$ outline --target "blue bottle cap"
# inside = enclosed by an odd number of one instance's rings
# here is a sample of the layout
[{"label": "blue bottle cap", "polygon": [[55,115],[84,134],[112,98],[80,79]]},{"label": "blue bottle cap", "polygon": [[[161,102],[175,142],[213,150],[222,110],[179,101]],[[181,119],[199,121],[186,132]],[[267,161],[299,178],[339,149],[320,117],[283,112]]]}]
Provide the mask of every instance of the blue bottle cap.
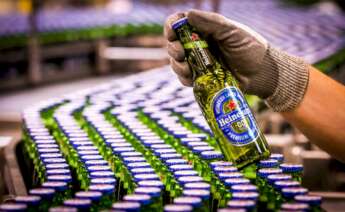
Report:
[{"label": "blue bottle cap", "polygon": [[230,166],[217,166],[213,168],[213,171],[217,174],[223,173],[234,172],[238,172],[238,169],[236,167]]},{"label": "blue bottle cap", "polygon": [[287,180],[289,181],[275,181],[273,185],[274,185],[275,188],[279,189],[293,187],[299,187],[300,185],[301,184],[297,181]]},{"label": "blue bottle cap", "polygon": [[120,155],[120,157],[138,157],[143,156],[143,154],[139,152],[121,152]]},{"label": "blue bottle cap", "polygon": [[256,201],[257,200],[259,196],[258,192],[232,192],[232,197],[233,199],[246,200],[252,200]]},{"label": "blue bottle cap", "polygon": [[108,165],[108,162],[105,160],[87,160],[84,162],[86,166],[93,166],[98,165],[96,166]]},{"label": "blue bottle cap", "polygon": [[80,151],[91,150],[98,151],[97,147],[93,146],[78,146],[77,149],[78,153]]},{"label": "blue bottle cap", "polygon": [[199,189],[184,189],[183,191],[183,195],[188,196],[200,197],[201,198],[204,200],[204,199],[208,199],[210,196],[210,192],[209,190]]},{"label": "blue bottle cap", "polygon": [[40,154],[39,157],[43,160],[49,158],[63,158],[63,156],[61,152],[57,153],[50,153]]},{"label": "blue bottle cap", "polygon": [[153,150],[156,155],[159,155],[169,153],[177,153],[175,149],[171,148],[167,149],[157,149]]},{"label": "blue bottle cap", "polygon": [[260,177],[265,178],[269,175],[274,174],[281,174],[283,172],[282,169],[278,168],[262,168],[258,170],[257,173]]},{"label": "blue bottle cap", "polygon": [[39,136],[33,136],[33,140],[54,140],[54,137],[50,135],[41,135],[43,136],[37,135]]},{"label": "blue bottle cap", "polygon": [[89,174],[90,178],[101,178],[114,177],[115,174],[111,171],[93,171],[95,172],[90,172]]},{"label": "blue bottle cap", "polygon": [[127,142],[123,142],[121,143],[111,143],[111,147],[113,148],[126,147],[132,147],[132,144],[131,144]]},{"label": "blue bottle cap", "polygon": [[205,182],[195,182],[193,183],[188,183],[184,184],[184,188],[189,189],[193,189],[193,190],[195,189],[200,190],[198,189],[206,190],[210,190],[211,186],[211,185]]},{"label": "blue bottle cap", "polygon": [[90,180],[91,184],[107,184],[114,185],[116,183],[116,179],[113,177],[108,177],[106,178],[93,178]]},{"label": "blue bottle cap", "polygon": [[140,203],[136,202],[131,202],[125,201],[127,202],[121,201],[123,202],[117,202],[112,205],[112,209],[121,210],[119,211],[123,210],[126,211],[135,212],[140,210],[140,205],[141,207]]},{"label": "blue bottle cap", "polygon": [[76,198],[72,199],[69,199],[64,201],[64,205],[67,206],[73,207],[77,208],[81,210],[85,210],[89,208],[90,207],[92,203],[90,199],[83,199]]},{"label": "blue bottle cap", "polygon": [[105,139],[119,139],[123,138],[123,135],[119,134],[117,135],[103,135],[102,137]]},{"label": "blue bottle cap", "polygon": [[138,184],[137,182],[138,186],[143,187],[157,187],[162,189],[164,188],[164,184],[159,180],[141,180],[143,181],[139,181]]},{"label": "blue bottle cap", "polygon": [[175,138],[182,138],[187,136],[189,134],[187,133],[191,133],[187,130],[171,130],[171,134],[173,134]]},{"label": "blue bottle cap", "polygon": [[282,188],[282,193],[284,197],[289,198],[294,198],[294,196],[299,195],[304,195],[308,193],[308,189],[301,187],[290,187],[286,188]]},{"label": "blue bottle cap", "polygon": [[207,139],[208,137],[208,135],[203,133],[190,133],[192,134],[188,134],[187,137],[190,138],[196,138]]},{"label": "blue bottle cap", "polygon": [[101,199],[102,195],[102,193],[97,191],[80,191],[75,193],[75,197],[81,199],[89,199],[93,201],[99,201]]},{"label": "blue bottle cap", "polygon": [[215,167],[232,167],[233,165],[233,163],[228,161],[213,161],[215,162],[211,162],[210,165],[213,170]]},{"label": "blue bottle cap", "polygon": [[78,142],[89,141],[91,140],[87,137],[75,137],[67,139],[71,142]]},{"label": "blue bottle cap", "polygon": [[172,146],[164,143],[165,144],[154,144],[149,147],[152,149],[168,149],[172,148]]},{"label": "blue bottle cap", "polygon": [[268,160],[263,160],[259,161],[258,166],[260,168],[270,168],[277,167],[279,164],[278,160],[272,159],[266,159]]},{"label": "blue bottle cap", "polygon": [[164,206],[164,212],[190,212],[194,209],[193,208],[191,205],[183,204],[169,204]]},{"label": "blue bottle cap", "polygon": [[251,182],[248,179],[244,178],[229,178],[224,180],[224,184],[229,187],[234,186],[232,185],[244,184],[248,184]]},{"label": "blue bottle cap", "polygon": [[292,179],[291,175],[285,174],[271,174],[273,175],[269,175],[268,174],[267,179],[270,184],[272,184],[276,181],[285,181],[290,180]]},{"label": "blue bottle cap", "polygon": [[201,158],[207,160],[219,159],[223,159],[224,157],[222,153],[218,151],[202,151],[200,154]]},{"label": "blue bottle cap", "polygon": [[138,202],[142,205],[146,205],[151,203],[151,201],[152,201],[150,196],[145,194],[131,194],[129,195],[125,195],[123,198],[124,201],[134,202]]},{"label": "blue bottle cap", "polygon": [[56,143],[53,143],[49,144],[38,144],[37,147],[39,149],[51,148],[58,149],[59,147]]},{"label": "blue bottle cap", "polygon": [[133,175],[134,181],[138,182],[144,180],[159,180],[159,178],[157,174],[135,174],[137,175]]},{"label": "blue bottle cap", "polygon": [[308,204],[302,203],[283,203],[281,206],[280,210],[295,211],[309,211],[309,209],[310,209]]},{"label": "blue bottle cap", "polygon": [[199,176],[184,176],[180,177],[176,180],[183,185],[187,183],[203,182],[203,178]]},{"label": "blue bottle cap", "polygon": [[174,176],[177,178],[184,176],[198,176],[198,173],[194,170],[179,170],[181,171],[176,171],[174,172]]},{"label": "blue bottle cap", "polygon": [[8,212],[11,211],[23,211],[23,212],[27,210],[27,208],[26,204],[18,203],[3,203],[5,204],[0,204],[0,211]]},{"label": "blue bottle cap", "polygon": [[47,128],[43,127],[35,127],[37,126],[34,127],[26,126],[26,131],[27,129],[30,133],[37,132],[49,132]]},{"label": "blue bottle cap", "polygon": [[161,194],[162,190],[158,187],[138,187],[135,189],[135,193],[140,194],[146,194],[152,197],[157,197],[161,196]]},{"label": "blue bottle cap", "polygon": [[69,167],[67,163],[49,163],[51,164],[46,164],[45,167],[47,170],[50,169],[68,169]]},{"label": "blue bottle cap", "polygon": [[49,210],[49,212],[76,212],[79,210],[75,207],[63,206],[59,206],[55,207],[51,207]]},{"label": "blue bottle cap", "polygon": [[322,199],[322,197],[321,196],[311,195],[296,195],[294,198],[295,201],[301,203],[305,203],[311,206],[317,206],[321,205]]},{"label": "blue bottle cap", "polygon": [[105,143],[111,145],[113,143],[127,143],[128,141],[126,139],[122,138],[118,139],[104,139]]},{"label": "blue bottle cap", "polygon": [[87,134],[85,132],[79,131],[77,132],[75,132],[67,133],[67,137],[70,138],[82,138],[87,137]]},{"label": "blue bottle cap", "polygon": [[133,152],[137,151],[133,148],[135,147],[116,147],[112,149],[113,153],[118,155],[123,152]]},{"label": "blue bottle cap", "polygon": [[165,142],[159,139],[151,140],[153,139],[149,139],[147,140],[143,140],[142,143],[147,147],[149,147],[156,144],[165,144]]},{"label": "blue bottle cap", "polygon": [[303,166],[300,164],[294,164],[282,163],[284,164],[280,164],[280,168],[282,169],[284,173],[295,173],[302,172],[303,170]]},{"label": "blue bottle cap", "polygon": [[276,153],[272,153],[274,154],[271,154],[269,158],[271,159],[275,159],[276,160],[280,163],[284,161],[284,155],[282,154]]},{"label": "blue bottle cap", "polygon": [[197,208],[201,206],[202,202],[202,199],[199,197],[186,196],[182,196],[180,197],[174,198],[173,202],[174,204],[183,205],[190,205],[194,207],[192,208]]},{"label": "blue bottle cap", "polygon": [[71,142],[72,146],[76,148],[78,147],[85,146],[93,146],[94,144],[90,141],[73,141],[75,142]]},{"label": "blue bottle cap", "polygon": [[132,163],[128,163],[127,166],[129,169],[136,168],[151,168],[151,165],[149,163],[145,162],[134,162]]},{"label": "blue bottle cap", "polygon": [[209,146],[209,144],[203,141],[191,141],[193,142],[188,142],[187,145],[190,149],[191,148],[198,146]]},{"label": "blue bottle cap", "polygon": [[122,159],[125,164],[136,162],[146,162],[146,159],[144,157],[140,156],[141,157],[125,157]]},{"label": "blue bottle cap", "polygon": [[258,190],[257,186],[249,184],[239,184],[231,186],[231,191],[234,192],[257,192]]},{"label": "blue bottle cap", "polygon": [[72,176],[70,175],[48,175],[47,178],[48,181],[55,181],[53,182],[57,181],[69,183],[73,182],[72,181]]},{"label": "blue bottle cap", "polygon": [[111,171],[110,167],[107,165],[93,165],[91,166],[87,166],[87,170],[90,172],[101,171]]},{"label": "blue bottle cap", "polygon": [[35,145],[51,144],[57,144],[55,140],[51,139],[52,140],[34,140]]},{"label": "blue bottle cap", "polygon": [[218,176],[221,180],[224,180],[230,178],[243,178],[243,174],[240,172],[221,172],[223,173],[219,173]]},{"label": "blue bottle cap", "polygon": [[162,159],[164,161],[171,159],[178,159],[182,158],[182,155],[178,153],[165,153],[167,154],[162,154],[160,155],[160,159]]},{"label": "blue bottle cap", "polygon": [[175,164],[177,165],[173,165],[169,166],[169,169],[174,172],[176,171],[183,170],[193,170],[193,166],[188,164]]},{"label": "blue bottle cap", "polygon": [[181,144],[184,145],[188,145],[189,142],[194,142],[203,141],[199,138],[194,138],[187,137],[183,138],[180,138]]},{"label": "blue bottle cap", "polygon": [[53,189],[57,191],[64,191],[68,189],[68,184],[66,182],[62,181],[46,181],[48,182],[44,182],[42,185],[43,188],[49,188]]},{"label": "blue bottle cap", "polygon": [[129,171],[134,175],[137,174],[144,174],[155,173],[155,172],[153,168],[134,168]]},{"label": "blue bottle cap", "polygon": [[55,193],[55,190],[54,189],[46,188],[33,188],[35,189],[30,189],[29,192],[30,195],[35,195],[39,196],[43,199],[51,199]]},{"label": "blue bottle cap", "polygon": [[218,209],[217,212],[246,212],[248,211],[244,208],[220,208],[222,209]]},{"label": "blue bottle cap", "polygon": [[43,163],[47,164],[52,163],[67,163],[65,159],[63,158],[44,158],[42,159]]},{"label": "blue bottle cap", "polygon": [[178,159],[169,159],[165,161],[165,164],[169,166],[171,165],[180,164],[188,164],[188,161],[184,159],[180,158]]},{"label": "blue bottle cap", "polygon": [[69,169],[50,169],[46,171],[46,175],[48,176],[51,175],[70,175],[71,173]]},{"label": "blue bottle cap", "polygon": [[29,195],[27,196],[16,196],[14,200],[15,200],[16,203],[20,203],[28,205],[38,205],[40,203],[41,199],[41,198],[42,197],[33,195]]},{"label": "blue bottle cap", "polygon": [[90,160],[103,160],[103,157],[100,155],[82,155],[81,158],[81,160],[85,162],[85,161]]},{"label": "blue bottle cap", "polygon": [[241,209],[244,208],[248,210],[249,210],[253,209],[256,205],[256,202],[252,200],[231,200],[227,202],[227,206],[230,208],[237,208]]},{"label": "blue bottle cap", "polygon": [[214,148],[210,146],[196,146],[192,147],[192,152],[198,154],[205,151],[214,151]]},{"label": "blue bottle cap", "polygon": [[151,140],[161,140],[159,136],[155,135],[153,136],[137,136],[140,138],[138,139],[144,141]]},{"label": "blue bottle cap", "polygon": [[99,152],[95,150],[81,150],[77,152],[79,156],[90,155],[99,155]]},{"label": "blue bottle cap", "polygon": [[37,145],[44,144],[56,144],[56,141],[52,139],[53,140],[36,140],[33,142]]},{"label": "blue bottle cap", "polygon": [[109,194],[113,193],[115,189],[114,186],[115,185],[107,184],[91,184],[89,187],[89,191],[96,191],[100,192],[104,194]]}]

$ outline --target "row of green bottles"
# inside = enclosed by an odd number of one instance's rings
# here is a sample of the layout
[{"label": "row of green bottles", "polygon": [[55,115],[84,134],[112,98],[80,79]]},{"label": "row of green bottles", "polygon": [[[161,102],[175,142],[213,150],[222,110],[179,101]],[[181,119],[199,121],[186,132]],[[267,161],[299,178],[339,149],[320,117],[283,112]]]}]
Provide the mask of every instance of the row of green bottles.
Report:
[{"label": "row of green bottles", "polygon": [[212,192],[211,208],[217,208],[221,206],[224,206],[231,195],[226,187],[219,180],[211,170],[210,165],[212,162],[219,161],[219,158],[203,158],[203,159],[196,155],[190,150],[181,144],[179,139],[175,138],[166,131],[159,126],[155,121],[141,111],[138,111],[138,118],[151,129],[155,132],[167,143],[173,146],[179,154],[180,153],[187,160],[192,164],[194,168],[205,181],[211,183],[211,194]]},{"label": "row of green bottles", "polygon": [[118,180],[117,182],[115,199],[113,200],[118,200],[122,198],[126,194],[133,193],[136,186],[131,175],[119,157],[114,154],[112,148],[106,145],[106,144],[102,137],[99,134],[96,129],[85,120],[82,115],[83,110],[74,113],[74,117],[83,130],[88,134],[88,136],[97,148],[100,154],[104,160],[108,161],[111,168]]},{"label": "row of green bottles", "polygon": [[165,186],[166,192],[164,192],[164,202],[171,202],[171,199],[181,194],[182,190],[174,178],[174,177],[165,165],[153,154],[151,150],[147,149],[141,142],[137,140],[133,134],[116,119],[110,112],[106,112],[105,115],[108,121],[110,121],[113,125],[115,127],[121,132],[125,139],[131,143],[135,150],[143,154],[147,161],[155,171],[159,175],[161,180]]},{"label": "row of green bottles", "polygon": [[46,127],[50,129],[55,139],[58,143],[60,147],[62,152],[66,159],[73,173],[75,173],[75,177],[77,181],[78,182],[74,182],[75,189],[79,190],[79,188],[85,190],[86,190],[89,184],[88,172],[87,171],[83,163],[80,159],[76,151],[70,143],[67,137],[64,133],[60,128],[55,120],[54,121],[53,115],[54,111],[58,108],[52,108],[42,113],[42,117],[46,125]]}]

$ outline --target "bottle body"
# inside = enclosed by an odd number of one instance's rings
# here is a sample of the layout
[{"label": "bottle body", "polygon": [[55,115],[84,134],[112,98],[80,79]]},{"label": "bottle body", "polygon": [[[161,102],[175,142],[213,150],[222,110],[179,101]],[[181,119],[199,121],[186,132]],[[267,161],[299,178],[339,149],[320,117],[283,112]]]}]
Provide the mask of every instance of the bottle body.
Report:
[{"label": "bottle body", "polygon": [[186,52],[186,58],[193,74],[193,89],[195,98],[199,105],[226,159],[235,163],[237,167],[241,168],[255,161],[269,157],[270,153],[266,140],[258,127],[255,119],[242,93],[239,89],[236,81],[229,70],[226,70],[214,57],[209,51],[207,42],[200,38],[198,34],[192,26],[190,26],[185,18],[175,23],[173,27]]}]

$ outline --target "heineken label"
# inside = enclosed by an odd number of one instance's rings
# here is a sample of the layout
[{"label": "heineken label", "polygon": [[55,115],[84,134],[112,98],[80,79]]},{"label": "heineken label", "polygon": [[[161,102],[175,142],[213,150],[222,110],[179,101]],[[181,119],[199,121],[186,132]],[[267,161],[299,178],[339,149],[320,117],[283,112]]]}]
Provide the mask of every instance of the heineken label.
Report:
[{"label": "heineken label", "polygon": [[241,92],[235,87],[231,86],[223,89],[217,93],[213,99],[212,103],[212,107],[213,111],[217,124],[219,128],[227,139],[235,146],[242,146],[250,143],[256,140],[257,136],[258,138],[259,131],[256,125],[254,117],[252,113]]}]

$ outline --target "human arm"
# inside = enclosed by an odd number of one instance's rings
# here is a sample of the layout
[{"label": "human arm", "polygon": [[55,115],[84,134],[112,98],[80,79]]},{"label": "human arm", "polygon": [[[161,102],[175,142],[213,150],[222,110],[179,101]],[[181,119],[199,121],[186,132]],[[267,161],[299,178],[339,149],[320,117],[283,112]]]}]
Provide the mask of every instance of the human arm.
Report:
[{"label": "human arm", "polygon": [[287,112],[282,112],[282,114],[290,123],[296,127],[315,144],[340,161],[345,162],[345,87],[322,73],[318,70],[311,66],[310,65],[309,74],[309,80],[305,95],[301,102],[294,110]]},{"label": "human arm", "polygon": [[171,57],[171,67],[177,74],[183,85],[192,86],[191,72],[185,58],[184,51],[171,28],[171,23],[185,15],[192,26],[196,27],[205,36],[208,41],[217,46],[220,54],[227,67],[238,80],[243,92],[260,96],[275,111],[282,113],[285,118],[299,129],[316,144],[340,160],[345,161],[345,156],[341,155],[345,149],[345,116],[342,107],[345,98],[344,87],[321,73],[307,63],[301,58],[295,57],[270,46],[266,40],[251,29],[217,14],[193,10],[184,14],[176,14],[168,18],[165,27],[165,35],[168,41],[168,52]]}]

